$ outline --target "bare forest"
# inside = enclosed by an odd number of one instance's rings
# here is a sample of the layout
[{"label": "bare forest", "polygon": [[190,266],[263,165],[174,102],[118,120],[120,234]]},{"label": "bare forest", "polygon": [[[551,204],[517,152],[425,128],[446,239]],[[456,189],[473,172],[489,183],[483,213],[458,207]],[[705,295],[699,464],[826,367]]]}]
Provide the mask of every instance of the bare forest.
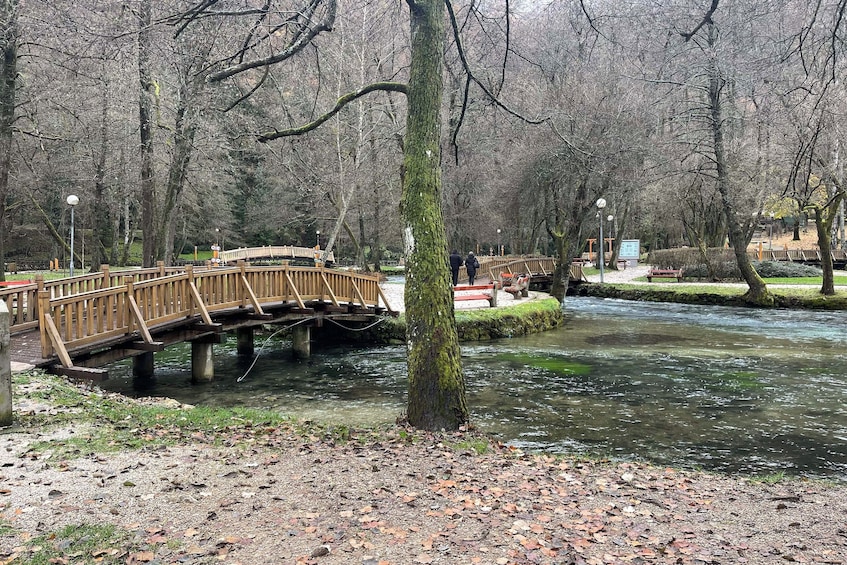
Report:
[{"label": "bare forest", "polygon": [[[4,1],[2,19],[4,62],[0,109],[0,214],[0,253],[9,261],[45,263],[53,256],[68,260],[69,193],[78,195],[76,265],[171,262],[196,246],[314,245],[317,230],[342,261],[375,267],[404,255],[400,210],[407,99],[402,89],[376,88],[339,105],[340,98],[368,86],[407,83],[412,56],[408,5],[376,0],[318,2],[180,1]],[[440,196],[448,247],[487,254],[502,245],[509,254],[577,255],[598,226],[594,201],[602,195],[614,220],[606,227],[619,239],[639,239],[647,249],[682,245],[746,247],[754,229],[770,219],[833,214],[832,231],[839,246],[842,175],[839,143],[845,96],[841,82],[843,2],[810,3],[788,0],[773,3],[698,1],[448,3],[443,54],[440,140],[443,189]],[[326,121],[301,135],[274,136],[321,118]],[[267,58],[287,46],[296,46],[280,65]],[[144,242],[144,254],[130,253],[130,243]],[[238,73],[219,74],[242,64]]]}]

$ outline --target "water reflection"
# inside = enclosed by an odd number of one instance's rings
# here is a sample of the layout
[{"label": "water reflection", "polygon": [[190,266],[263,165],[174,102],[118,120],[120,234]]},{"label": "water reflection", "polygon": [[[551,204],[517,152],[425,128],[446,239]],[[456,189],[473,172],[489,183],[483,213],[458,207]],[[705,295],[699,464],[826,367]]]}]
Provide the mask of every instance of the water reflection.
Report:
[{"label": "water reflection", "polygon": [[[847,388],[843,372],[846,331],[843,314],[784,311],[770,311],[574,298],[568,302],[568,322],[563,329],[532,336],[462,346],[473,423],[484,430],[520,447],[646,459],[663,464],[694,466],[730,472],[763,473],[779,471],[847,479]],[[245,380],[237,382],[253,361],[235,356],[233,339],[216,350],[216,382],[191,386],[188,349],[172,348],[156,355],[156,380],[151,390],[134,391],[128,363],[113,369],[107,387],[125,393],[170,396],[186,403],[267,408],[304,417],[356,425],[391,422],[402,413],[406,387],[404,350],[397,347],[361,349],[313,347],[313,357],[307,361],[292,361],[287,343],[268,345]]]}]

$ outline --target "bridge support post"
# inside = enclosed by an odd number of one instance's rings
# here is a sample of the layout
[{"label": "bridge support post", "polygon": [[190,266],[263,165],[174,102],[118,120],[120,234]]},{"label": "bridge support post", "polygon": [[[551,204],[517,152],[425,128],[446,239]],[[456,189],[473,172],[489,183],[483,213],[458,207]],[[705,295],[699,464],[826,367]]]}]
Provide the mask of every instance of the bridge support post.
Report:
[{"label": "bridge support post", "polygon": [[212,381],[214,377],[214,360],[213,343],[198,341],[191,341],[191,348],[192,370],[192,382],[205,382]]},{"label": "bridge support post", "polygon": [[11,425],[13,420],[12,399],[11,362],[10,351],[10,328],[11,316],[8,307],[4,301],[0,301],[0,426],[6,426]]},{"label": "bridge support post", "polygon": [[154,356],[153,352],[146,352],[133,357],[133,376],[138,378],[151,379],[154,377]]},{"label": "bridge support post", "polygon": [[236,330],[237,342],[237,351],[238,355],[252,355],[254,352],[254,333],[252,327],[241,327]]},{"label": "bridge support post", "polygon": [[301,325],[292,329],[293,339],[293,351],[295,357],[305,359],[310,357],[310,327]]}]

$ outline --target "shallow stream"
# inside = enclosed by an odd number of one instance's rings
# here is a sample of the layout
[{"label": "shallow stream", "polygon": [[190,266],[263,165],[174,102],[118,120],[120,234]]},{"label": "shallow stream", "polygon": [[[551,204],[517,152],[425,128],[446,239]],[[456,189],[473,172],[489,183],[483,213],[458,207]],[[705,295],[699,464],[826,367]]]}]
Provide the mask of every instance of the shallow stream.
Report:
[{"label": "shallow stream", "polygon": [[[661,464],[756,474],[780,472],[847,479],[847,378],[844,374],[847,319],[843,313],[757,310],[578,298],[568,299],[565,328],[527,337],[463,345],[462,350],[473,423],[482,430],[523,448],[648,460]],[[235,337],[216,349],[215,382],[197,385],[190,384],[190,349],[184,345],[156,354],[156,379],[142,390],[131,376],[131,363],[113,367],[104,388],[132,395],[168,396],[185,403],[263,408],[312,419],[357,425],[392,422],[403,412],[406,388],[404,351],[402,347],[349,348],[313,343],[311,360],[293,361],[288,342],[267,341],[256,335],[257,361],[235,355]]]}]

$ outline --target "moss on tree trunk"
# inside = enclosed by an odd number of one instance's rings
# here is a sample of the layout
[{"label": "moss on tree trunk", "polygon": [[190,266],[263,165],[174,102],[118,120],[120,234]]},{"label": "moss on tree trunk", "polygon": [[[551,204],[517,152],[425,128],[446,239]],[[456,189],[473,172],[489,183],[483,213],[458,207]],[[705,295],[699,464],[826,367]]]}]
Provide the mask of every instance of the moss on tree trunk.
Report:
[{"label": "moss on tree trunk", "polygon": [[401,205],[407,259],[406,304],[409,393],[407,412],[408,421],[413,426],[428,430],[456,429],[467,421],[468,415],[449,270],[447,262],[447,244],[441,202],[441,152],[440,147],[443,50],[445,35],[445,5],[439,0],[410,1],[412,49],[408,95],[407,131],[404,146],[403,192]]}]

